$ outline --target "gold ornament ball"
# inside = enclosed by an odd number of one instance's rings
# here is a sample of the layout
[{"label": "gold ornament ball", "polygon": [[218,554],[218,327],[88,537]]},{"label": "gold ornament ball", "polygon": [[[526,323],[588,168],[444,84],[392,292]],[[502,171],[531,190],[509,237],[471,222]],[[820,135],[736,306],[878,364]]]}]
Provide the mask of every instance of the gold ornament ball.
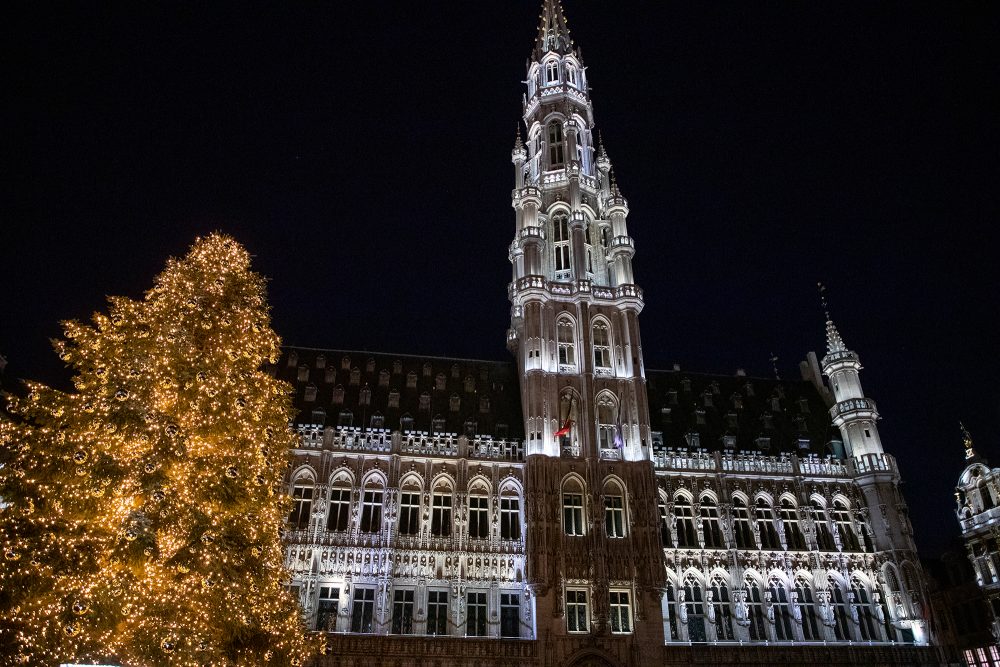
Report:
[{"label": "gold ornament ball", "polygon": [[88,453],[83,450],[79,450],[74,453],[73,458],[74,464],[81,465],[87,461],[88,457]]},{"label": "gold ornament ball", "polygon": [[175,649],[175,645],[174,641],[170,638],[166,638],[161,641],[161,649],[166,653],[172,653]]},{"label": "gold ornament ball", "polygon": [[230,478],[236,478],[238,475],[238,469],[234,466],[229,466],[226,471],[226,476]]},{"label": "gold ornament ball", "polygon": [[5,558],[9,561],[16,561],[20,559],[20,553],[12,549],[8,549],[5,553]]},{"label": "gold ornament ball", "polygon": [[65,625],[63,629],[64,633],[70,637],[76,637],[81,632],[81,627],[79,623],[75,622],[72,622]]},{"label": "gold ornament ball", "polygon": [[78,601],[73,604],[71,609],[73,614],[77,616],[81,616],[85,614],[89,611],[89,604],[83,601]]}]

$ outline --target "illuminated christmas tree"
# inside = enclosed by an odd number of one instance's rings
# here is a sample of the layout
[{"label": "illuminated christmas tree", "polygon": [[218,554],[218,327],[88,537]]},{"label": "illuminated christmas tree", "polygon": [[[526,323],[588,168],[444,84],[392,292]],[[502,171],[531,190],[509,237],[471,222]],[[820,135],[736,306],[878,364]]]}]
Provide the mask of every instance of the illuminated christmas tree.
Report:
[{"label": "illuminated christmas tree", "polygon": [[0,416],[0,525],[4,554],[0,566],[0,652],[31,666],[103,659],[131,667],[169,665],[300,665],[311,651],[298,606],[282,585],[285,575],[279,532],[289,507],[280,486],[292,435],[288,427],[291,409],[287,386],[261,371],[262,364],[279,356],[279,339],[270,327],[264,279],[250,270],[250,255],[232,238],[216,235],[198,240],[184,259],[171,261],[142,301],[112,297],[108,314],[95,314],[93,326],[67,321],[64,340],[55,343],[61,357],[74,371],[75,394],[32,383],[26,397],[9,399],[10,417]]}]

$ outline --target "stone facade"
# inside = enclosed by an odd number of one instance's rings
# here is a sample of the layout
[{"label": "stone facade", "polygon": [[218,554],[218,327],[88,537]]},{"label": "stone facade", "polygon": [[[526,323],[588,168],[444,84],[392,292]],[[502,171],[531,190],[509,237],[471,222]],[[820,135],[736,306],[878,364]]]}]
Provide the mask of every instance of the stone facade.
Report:
[{"label": "stone facade", "polygon": [[319,664],[354,665],[377,656],[381,664],[614,665],[700,661],[751,664],[816,661],[915,664],[933,661],[926,619],[926,599],[895,459],[881,447],[875,405],[860,389],[860,361],[828,320],[826,357],[803,363],[803,379],[788,381],[645,369],[638,317],[645,303],[631,266],[636,244],[628,231],[629,210],[606,151],[596,140],[593,110],[584,66],[557,0],[544,0],[536,46],[528,64],[521,133],[513,146],[515,235],[509,247],[511,323],[506,337],[513,363],[291,348],[273,372],[295,384],[300,440],[287,484],[295,505],[290,518],[288,566],[311,628],[330,633],[332,655]]}]

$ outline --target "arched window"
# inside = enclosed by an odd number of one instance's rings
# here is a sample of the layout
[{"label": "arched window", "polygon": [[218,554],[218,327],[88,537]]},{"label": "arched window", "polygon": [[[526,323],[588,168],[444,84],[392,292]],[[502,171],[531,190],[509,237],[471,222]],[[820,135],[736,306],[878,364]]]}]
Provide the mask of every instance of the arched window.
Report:
[{"label": "arched window", "polygon": [[791,626],[791,617],[788,598],[784,583],[777,577],[772,577],[769,581],[769,593],[773,610],[774,622],[776,638],[779,641],[790,641],[794,639]]},{"label": "arched window", "polygon": [[805,540],[799,524],[798,515],[795,506],[791,503],[789,499],[785,498],[781,500],[780,511],[786,542],[788,549],[797,550],[806,550]]},{"label": "arched window", "polygon": [[832,517],[837,527],[843,550],[846,551],[860,551],[860,547],[850,514],[850,512],[846,505],[840,500],[835,500],[832,512]]},{"label": "arched window", "polygon": [[565,213],[559,213],[552,218],[553,232],[554,254],[554,267],[557,272],[562,271],[567,271],[571,269],[570,258],[570,235],[569,231],[568,218]]},{"label": "arched window", "polygon": [[610,372],[611,368],[611,341],[609,328],[607,323],[602,320],[596,320],[593,326],[593,335],[594,367],[597,372],[604,371]]},{"label": "arched window", "polygon": [[289,523],[292,528],[297,529],[303,529],[308,527],[309,520],[311,513],[314,489],[314,485],[312,479],[305,477],[299,477],[292,486],[292,497],[293,503],[289,518]]},{"label": "arched window", "polygon": [[468,530],[470,539],[488,539],[490,525],[489,520],[489,498],[487,488],[480,481],[471,488],[468,500]]},{"label": "arched window", "polygon": [[575,327],[572,319],[564,316],[557,319],[557,337],[558,357],[560,366],[566,366],[567,370],[576,368],[575,333]]},{"label": "arched window", "polygon": [[816,534],[817,546],[820,551],[835,551],[836,549],[830,528],[826,511],[824,507],[817,499],[812,500],[812,507],[814,523]]},{"label": "arched window", "polygon": [[437,483],[434,489],[432,497],[431,531],[432,535],[440,537],[447,537],[451,535],[452,527],[452,489],[448,484],[442,481]]},{"label": "arched window", "polygon": [[692,506],[689,500],[683,495],[678,495],[674,501],[674,512],[675,516],[678,547],[683,548],[697,548],[698,546],[695,529]]},{"label": "arched window", "polygon": [[977,486],[981,499],[982,505],[984,511],[991,509],[995,506],[994,500],[990,490],[989,485],[986,480],[980,480]]},{"label": "arched window", "polygon": [[755,511],[755,515],[762,549],[780,549],[780,542],[775,528],[773,512],[769,504],[762,498],[758,498],[756,502]]},{"label": "arched window", "polygon": [[585,534],[584,510],[584,490],[578,479],[572,478],[564,483],[562,494],[563,520],[564,534],[572,536],[581,536]]},{"label": "arched window", "polygon": [[563,166],[564,160],[564,149],[562,125],[559,120],[551,122],[548,126],[549,169]]},{"label": "arched window", "polygon": [[767,641],[768,637],[766,631],[764,620],[764,615],[763,600],[759,584],[757,580],[748,574],[745,580],[745,587],[747,592],[746,601],[748,608],[748,614],[750,623],[749,630],[751,640],[756,641]]},{"label": "arched window", "polygon": [[377,533],[381,531],[382,525],[382,513],[384,490],[378,478],[372,478],[365,485],[362,496],[362,509],[359,530],[363,533]]},{"label": "arched window", "polygon": [[380,387],[389,387],[390,374],[388,370],[382,369],[379,373],[379,379],[378,383]]},{"label": "arched window", "polygon": [[546,75],[545,78],[546,85],[556,84],[559,80],[559,68],[558,61],[553,60],[546,63],[545,68]]},{"label": "arched window", "polygon": [[355,386],[359,385],[360,381],[360,369],[356,367],[351,370],[350,375],[350,385]]},{"label": "arched window", "polygon": [[339,477],[331,484],[327,523],[327,529],[331,531],[347,531],[349,526],[352,490],[350,480],[345,477]]},{"label": "arched window", "polygon": [[717,639],[721,641],[734,641],[734,633],[732,625],[732,616],[730,606],[730,598],[727,580],[720,575],[712,577],[711,586],[711,603],[714,609]]},{"label": "arched window", "polygon": [[345,392],[343,386],[338,384],[333,388],[332,393],[332,403],[336,405],[343,404]]},{"label": "arched window", "polygon": [[828,585],[830,596],[830,602],[834,617],[834,628],[836,639],[843,641],[847,641],[852,639],[848,625],[849,611],[844,592],[833,577],[828,577]]},{"label": "arched window", "polygon": [[858,613],[859,629],[862,641],[876,641],[881,640],[877,632],[875,620],[870,598],[866,586],[856,577],[852,577],[851,582],[851,591],[853,596],[853,600],[857,607]]},{"label": "arched window", "polygon": [[398,408],[399,406],[400,392],[394,388],[389,391],[388,397],[388,408]]},{"label": "arched window", "polygon": [[661,495],[658,502],[660,517],[660,530],[662,546],[665,548],[671,548],[673,547],[670,528],[668,520],[668,514],[665,501]]},{"label": "arched window", "polygon": [[517,490],[511,487],[505,487],[501,494],[500,501],[500,535],[501,539],[512,540],[521,540],[520,498]]},{"label": "arched window", "polygon": [[577,71],[573,65],[567,64],[565,69],[566,73],[566,78],[568,82],[575,87],[578,86],[578,82]]},{"label": "arched window", "polygon": [[439,391],[445,390],[446,384],[446,375],[443,373],[438,373],[435,378],[435,389]]},{"label": "arched window", "polygon": [[749,509],[742,497],[734,496],[732,506],[733,530],[738,548],[747,549],[755,549],[756,545],[753,534],[750,521]]},{"label": "arched window", "polygon": [[705,548],[725,548],[724,542],[720,525],[718,507],[711,496],[706,495],[701,498],[700,504],[701,506],[700,510]]},{"label": "arched window", "polygon": [[624,523],[624,494],[621,487],[615,482],[609,482],[605,484],[604,491],[605,526],[607,536],[610,538],[621,538],[625,537]]},{"label": "arched window", "polygon": [[370,388],[367,384],[361,388],[359,392],[359,405],[364,406],[370,405],[371,401],[371,397],[372,393]]},{"label": "arched window", "polygon": [[415,535],[419,532],[420,502],[421,495],[419,484],[411,477],[400,490],[398,529],[399,535]]},{"label": "arched window", "polygon": [[451,395],[449,399],[449,410],[452,412],[459,412],[461,405],[461,400],[459,395],[456,393]]},{"label": "arched window", "polygon": [[612,399],[607,394],[603,394],[598,398],[597,405],[597,428],[599,445],[601,449],[612,449],[616,447],[615,439],[617,428],[615,418],[615,413],[616,409]]},{"label": "arched window", "polygon": [[685,604],[687,608],[689,641],[694,642],[703,642],[707,641],[705,626],[702,584],[692,575],[688,575],[684,582]]},{"label": "arched window", "polygon": [[815,602],[811,587],[809,583],[806,579],[798,577],[795,583],[795,590],[798,602],[801,610],[803,638],[808,641],[817,641],[821,639],[815,606]]}]

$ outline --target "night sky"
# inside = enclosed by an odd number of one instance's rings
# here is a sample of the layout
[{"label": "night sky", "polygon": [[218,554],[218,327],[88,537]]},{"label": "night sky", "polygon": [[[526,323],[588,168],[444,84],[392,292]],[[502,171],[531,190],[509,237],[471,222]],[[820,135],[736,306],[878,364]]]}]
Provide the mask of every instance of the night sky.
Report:
[{"label": "night sky", "polygon": [[[455,2],[274,3],[125,3],[113,9],[90,3],[5,17],[6,92],[0,218],[0,353],[8,359],[6,382],[25,376],[65,386],[69,375],[48,345],[63,318],[87,318],[111,293],[140,297],[169,255],[182,255],[197,235],[222,229],[255,253],[257,269],[269,277],[275,328],[289,344],[506,360],[508,248],[513,232],[511,149],[520,111],[524,65],[536,33],[539,0],[494,2]],[[807,351],[824,349],[824,329],[815,282],[828,284],[832,313],[848,345],[862,356],[865,392],[879,404],[884,446],[900,460],[919,548],[931,556],[958,534],[952,491],[964,464],[958,422],[964,419],[981,453],[1000,465],[1000,372],[995,225],[1000,218],[1000,102],[1000,7],[995,3],[677,2],[565,0],[569,23],[587,65],[597,120],[629,207],[637,280],[647,296],[641,319],[646,366],[771,375],[771,352],[783,377],[794,377]]]}]

